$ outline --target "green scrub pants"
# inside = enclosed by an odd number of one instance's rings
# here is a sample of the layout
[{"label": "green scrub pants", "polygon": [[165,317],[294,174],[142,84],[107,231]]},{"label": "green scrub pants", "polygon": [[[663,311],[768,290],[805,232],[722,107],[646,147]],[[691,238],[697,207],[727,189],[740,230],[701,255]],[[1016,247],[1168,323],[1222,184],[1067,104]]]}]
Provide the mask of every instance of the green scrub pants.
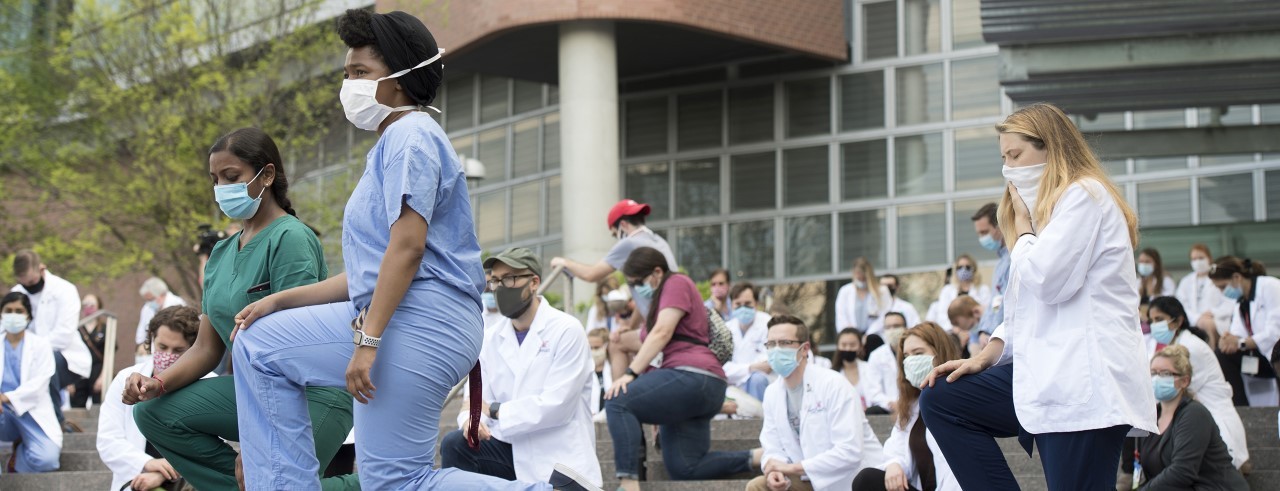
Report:
[{"label": "green scrub pants", "polygon": [[[200,380],[157,399],[138,404],[133,414],[139,429],[146,438],[190,484],[200,491],[238,490],[234,472],[237,452],[222,440],[239,441],[234,378],[226,376]],[[353,425],[352,397],[341,389],[316,387],[306,389],[317,458],[323,471],[344,442]],[[357,474],[322,479],[323,491],[360,490]]]}]

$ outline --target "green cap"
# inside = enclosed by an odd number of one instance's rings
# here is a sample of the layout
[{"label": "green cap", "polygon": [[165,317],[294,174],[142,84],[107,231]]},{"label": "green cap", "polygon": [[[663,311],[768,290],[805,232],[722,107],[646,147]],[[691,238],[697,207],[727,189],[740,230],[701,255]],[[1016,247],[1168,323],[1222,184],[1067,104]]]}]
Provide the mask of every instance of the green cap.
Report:
[{"label": "green cap", "polygon": [[527,269],[533,271],[531,272],[541,277],[541,266],[539,260],[532,250],[525,248],[510,248],[496,255],[490,257],[484,261],[483,266],[486,270],[491,269],[495,262],[500,261],[510,267],[517,269]]}]

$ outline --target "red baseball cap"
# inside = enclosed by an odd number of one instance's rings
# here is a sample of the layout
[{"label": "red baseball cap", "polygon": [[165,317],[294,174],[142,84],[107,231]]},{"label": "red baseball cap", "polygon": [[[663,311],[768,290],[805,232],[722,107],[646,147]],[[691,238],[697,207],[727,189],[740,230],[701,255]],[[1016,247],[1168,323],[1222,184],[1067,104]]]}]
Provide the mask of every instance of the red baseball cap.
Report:
[{"label": "red baseball cap", "polygon": [[619,220],[625,216],[638,215],[648,215],[652,209],[648,204],[639,203],[631,199],[623,199],[617,203],[610,209],[607,219],[607,227],[612,229]]}]

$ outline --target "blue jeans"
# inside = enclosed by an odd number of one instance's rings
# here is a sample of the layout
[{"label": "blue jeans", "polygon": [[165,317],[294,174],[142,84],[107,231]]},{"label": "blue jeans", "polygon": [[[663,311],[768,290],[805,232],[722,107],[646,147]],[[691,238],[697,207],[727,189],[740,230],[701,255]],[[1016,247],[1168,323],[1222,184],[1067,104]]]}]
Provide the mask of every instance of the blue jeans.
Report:
[{"label": "blue jeans", "polygon": [[673,369],[659,369],[646,373],[629,384],[626,392],[606,401],[607,423],[613,441],[617,474],[619,479],[639,479],[641,458],[645,453],[642,423],[659,425],[663,459],[672,480],[698,480],[715,479],[751,470],[750,451],[710,452],[710,421],[722,408],[727,384],[724,380],[703,374]]},{"label": "blue jeans", "polygon": [[[512,490],[550,490],[548,483],[513,482],[453,469],[434,469],[434,452],[441,409],[451,387],[466,376],[478,358],[482,333],[479,312],[466,302],[437,290],[442,287],[414,282],[386,328],[370,376],[377,390],[373,400],[354,406],[357,458],[361,488],[374,490],[419,489]],[[232,348],[240,435],[246,484],[248,490],[320,489],[319,473],[304,387],[346,387],[345,372],[354,351],[350,321],[357,313],[351,301],[281,311],[258,320],[250,328],[239,333]]]},{"label": "blue jeans", "polygon": [[1020,489],[995,438],[1017,437],[1030,455],[1033,443],[1038,446],[1049,491],[1114,489],[1122,444],[1129,427],[1121,426],[1066,433],[1029,434],[1020,426],[1015,412],[1012,393],[1013,365],[1007,364],[963,377],[950,384],[942,378],[934,387],[923,389],[920,398],[921,414],[961,487],[965,489],[1000,490],[1015,490]]}]

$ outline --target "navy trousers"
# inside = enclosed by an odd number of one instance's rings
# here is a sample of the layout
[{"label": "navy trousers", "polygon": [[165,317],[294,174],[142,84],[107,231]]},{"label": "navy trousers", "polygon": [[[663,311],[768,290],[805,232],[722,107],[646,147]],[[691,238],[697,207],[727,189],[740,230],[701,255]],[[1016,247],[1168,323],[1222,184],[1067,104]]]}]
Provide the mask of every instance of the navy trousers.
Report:
[{"label": "navy trousers", "polygon": [[1112,490],[1115,485],[1123,440],[1129,429],[1128,425],[1068,433],[1029,434],[1019,424],[1014,408],[1012,393],[1013,364],[991,368],[981,373],[963,377],[953,383],[947,383],[944,379],[922,392],[920,399],[921,414],[943,453],[958,482],[964,489],[1001,490],[1015,490],[1019,487],[995,438],[1018,437],[1030,456],[1033,442],[1039,449],[1049,491]]}]

